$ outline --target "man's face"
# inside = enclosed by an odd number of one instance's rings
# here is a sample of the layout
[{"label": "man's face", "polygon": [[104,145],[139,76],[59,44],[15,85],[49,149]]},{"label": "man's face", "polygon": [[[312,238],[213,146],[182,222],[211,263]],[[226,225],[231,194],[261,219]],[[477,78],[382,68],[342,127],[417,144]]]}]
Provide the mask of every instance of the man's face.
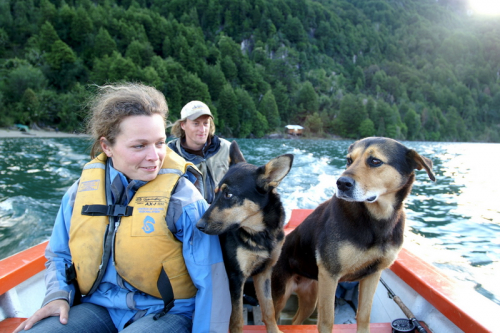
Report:
[{"label": "man's face", "polygon": [[185,119],[187,120],[181,124],[181,128],[185,131],[186,143],[187,147],[194,150],[199,150],[203,147],[207,140],[210,128],[211,117],[207,115],[204,115],[194,120]]}]

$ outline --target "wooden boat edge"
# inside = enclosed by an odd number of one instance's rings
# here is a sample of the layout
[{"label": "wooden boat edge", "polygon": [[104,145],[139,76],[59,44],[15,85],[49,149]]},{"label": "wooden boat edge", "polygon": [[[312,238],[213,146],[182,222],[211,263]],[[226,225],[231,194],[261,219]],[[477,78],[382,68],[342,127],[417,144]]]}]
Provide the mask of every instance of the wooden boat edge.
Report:
[{"label": "wooden boat edge", "polygon": [[46,260],[44,253],[48,240],[39,244],[0,261],[0,296],[24,281],[45,269],[45,264]]}]

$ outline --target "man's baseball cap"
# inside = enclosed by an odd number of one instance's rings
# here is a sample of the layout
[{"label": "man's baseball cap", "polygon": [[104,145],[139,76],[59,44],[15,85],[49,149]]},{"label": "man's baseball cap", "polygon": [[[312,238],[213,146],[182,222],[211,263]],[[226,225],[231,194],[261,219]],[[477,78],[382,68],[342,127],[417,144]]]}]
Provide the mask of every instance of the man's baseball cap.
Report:
[{"label": "man's baseball cap", "polygon": [[208,106],[204,103],[200,101],[191,101],[184,106],[181,111],[181,120],[189,119],[190,120],[195,120],[201,116],[203,115],[207,115],[213,118],[213,116]]}]

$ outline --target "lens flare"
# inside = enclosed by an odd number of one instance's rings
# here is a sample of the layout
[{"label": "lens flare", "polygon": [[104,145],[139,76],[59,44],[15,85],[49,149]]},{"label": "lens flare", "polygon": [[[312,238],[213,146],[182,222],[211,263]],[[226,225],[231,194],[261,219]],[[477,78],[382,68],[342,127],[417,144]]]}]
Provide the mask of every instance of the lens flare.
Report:
[{"label": "lens flare", "polygon": [[474,14],[481,15],[486,15],[491,16],[500,15],[500,1],[498,0],[469,0],[469,4],[470,8]]}]

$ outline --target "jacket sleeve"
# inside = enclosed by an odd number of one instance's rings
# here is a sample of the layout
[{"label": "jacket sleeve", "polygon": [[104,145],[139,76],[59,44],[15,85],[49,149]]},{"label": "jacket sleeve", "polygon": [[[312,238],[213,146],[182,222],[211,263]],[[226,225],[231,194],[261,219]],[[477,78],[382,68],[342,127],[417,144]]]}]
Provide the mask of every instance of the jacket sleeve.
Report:
[{"label": "jacket sleeve", "polygon": [[45,251],[45,255],[47,259],[45,276],[46,292],[42,305],[43,306],[52,301],[58,299],[66,299],[71,307],[74,301],[75,291],[74,285],[66,283],[66,267],[70,266],[72,262],[69,246],[69,230],[75,196],[78,185],[78,181],[73,184],[64,195],[60,206],[49,242]]},{"label": "jacket sleeve", "polygon": [[181,208],[179,200],[174,200],[176,208],[182,210],[182,214],[175,221],[176,236],[183,244],[183,254],[187,268],[194,284],[198,289],[195,300],[195,309],[193,319],[193,332],[215,332],[228,333],[229,319],[231,311],[231,305],[228,280],[223,261],[221,248],[218,236],[212,236],[203,233],[196,228],[196,223],[208,207],[207,203],[193,185],[186,178],[181,178],[180,185],[184,185],[184,189],[177,192],[173,197],[179,198],[179,194],[183,192],[183,203]]}]

